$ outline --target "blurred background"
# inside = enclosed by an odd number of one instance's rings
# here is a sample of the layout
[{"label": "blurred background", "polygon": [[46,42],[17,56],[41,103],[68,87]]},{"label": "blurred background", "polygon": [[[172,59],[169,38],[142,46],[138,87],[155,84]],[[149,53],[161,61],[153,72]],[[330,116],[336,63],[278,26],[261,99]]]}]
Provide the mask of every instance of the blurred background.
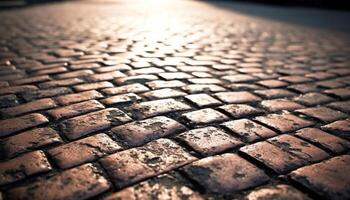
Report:
[{"label": "blurred background", "polygon": [[[322,8],[329,9],[333,9],[350,10],[350,4],[348,0],[208,0],[211,1],[229,1],[234,2],[251,3],[266,4],[284,6],[288,6],[309,7]],[[22,6],[31,5],[41,3],[45,3],[63,1],[69,1],[67,0],[0,0],[0,7],[3,8],[8,8]],[[137,1],[135,0],[130,0],[133,1]]]}]

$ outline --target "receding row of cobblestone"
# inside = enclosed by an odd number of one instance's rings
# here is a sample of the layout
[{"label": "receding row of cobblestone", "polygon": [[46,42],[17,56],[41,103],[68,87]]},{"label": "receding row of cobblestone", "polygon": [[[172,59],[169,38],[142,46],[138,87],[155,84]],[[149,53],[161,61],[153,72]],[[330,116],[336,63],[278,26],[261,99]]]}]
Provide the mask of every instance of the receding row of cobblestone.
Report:
[{"label": "receding row of cobblestone", "polygon": [[[85,2],[75,2],[39,6],[0,12],[0,25],[6,28],[0,35],[0,199],[87,199],[250,199],[349,199],[350,143],[350,56],[349,40],[340,35],[256,19],[225,11],[198,2],[183,1],[179,3],[159,3],[160,10],[156,7],[144,10],[138,3],[112,4],[97,4]],[[153,25],[147,19],[153,21],[162,18],[170,23]],[[193,13],[183,12],[189,8]],[[135,10],[139,14],[127,13]]]}]

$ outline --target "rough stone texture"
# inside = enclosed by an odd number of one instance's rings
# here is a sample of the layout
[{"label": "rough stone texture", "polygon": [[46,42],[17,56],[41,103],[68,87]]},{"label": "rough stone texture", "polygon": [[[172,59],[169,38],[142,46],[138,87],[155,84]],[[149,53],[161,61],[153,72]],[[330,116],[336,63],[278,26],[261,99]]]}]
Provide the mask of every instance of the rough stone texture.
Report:
[{"label": "rough stone texture", "polygon": [[75,168],[64,171],[58,174],[47,179],[39,180],[33,183],[10,190],[5,196],[14,199],[22,200],[26,199],[49,200],[63,200],[86,199],[102,193],[110,188],[110,184],[100,173],[93,165],[89,164],[85,164]]},{"label": "rough stone texture", "polygon": [[344,120],[342,120],[336,121],[332,123],[322,126],[322,129],[328,131],[332,133],[348,139],[350,139],[350,120],[348,119]]},{"label": "rough stone texture", "polygon": [[124,125],[118,126],[112,129],[112,132],[130,146],[137,146],[156,139],[182,131],[186,128],[184,126],[176,121],[166,117],[162,116],[152,118],[144,120],[132,122]]},{"label": "rough stone texture", "polygon": [[275,171],[276,173],[283,174],[294,169],[306,164],[306,162],[302,159],[276,146],[264,141],[265,142],[260,142],[250,145],[241,148],[240,151],[250,156]]},{"label": "rough stone texture", "polygon": [[196,151],[205,156],[216,154],[226,150],[227,149],[236,147],[242,145],[242,142],[219,129],[214,127],[205,127],[207,128],[194,129],[190,131],[183,133],[178,136],[178,138],[186,143],[190,146]]},{"label": "rough stone texture", "polygon": [[[244,5],[245,10],[234,1],[154,0],[130,1],[126,0],[65,1],[10,9],[0,9],[0,62],[0,162],[3,170],[10,168],[17,170],[19,179],[6,178],[7,183],[0,187],[0,199],[102,199],[106,198],[143,199],[243,199],[252,192],[265,198],[297,198],[307,196],[322,200],[322,189],[310,189],[285,176],[289,172],[339,156],[348,155],[350,148],[350,104],[350,37],[345,34],[295,25],[262,17],[250,16],[252,11],[259,14],[297,15],[299,9],[290,7],[283,8],[254,5]],[[193,176],[179,169],[190,168],[197,159],[210,163],[211,177],[197,170]],[[43,170],[23,172],[27,165],[41,161],[48,164]],[[347,177],[339,166],[335,165],[334,176]],[[317,179],[327,180],[327,173],[317,173]],[[345,195],[349,191],[341,187],[335,195]],[[26,157],[41,152],[38,159]],[[312,19],[313,12],[305,18]],[[337,185],[338,179],[331,183]]]},{"label": "rough stone texture", "polygon": [[131,184],[149,177],[151,177],[170,170],[181,166],[193,161],[197,159],[188,153],[181,147],[173,142],[167,139],[160,139],[149,143],[142,147],[139,147],[119,152],[106,157],[100,160],[102,166],[106,169],[108,173],[112,178],[116,186],[120,188]]},{"label": "rough stone texture", "polygon": [[198,200],[204,199],[199,194],[195,192],[187,186],[183,186],[175,177],[167,174],[164,175],[161,175],[157,177],[140,183],[130,187],[128,187],[120,191],[110,195],[109,195],[103,199],[106,200],[125,199],[138,200],[166,199]]},{"label": "rough stone texture", "polygon": [[350,142],[338,137],[334,136],[316,128],[306,128],[300,130],[296,132],[296,135],[304,139],[317,144],[328,150],[329,150],[335,153],[341,153],[345,151],[350,148]]},{"label": "rough stone texture", "polygon": [[312,125],[313,123],[311,122],[291,114],[272,114],[270,115],[258,117],[255,119],[265,124],[278,130],[283,133],[284,132],[288,132],[293,131]]},{"label": "rough stone texture", "polygon": [[23,179],[27,177],[38,173],[50,171],[51,170],[51,166],[46,157],[43,151],[33,151],[7,161],[1,162],[0,165],[0,176],[1,178],[0,185],[8,184]]},{"label": "rough stone texture", "polygon": [[47,113],[57,120],[60,119],[65,118],[72,117],[89,112],[94,111],[105,108],[102,104],[97,101],[93,100],[89,100],[91,101],[87,101],[79,103],[73,104],[66,106],[62,107],[47,111]]},{"label": "rough stone texture", "polygon": [[255,122],[248,119],[239,119],[241,120],[236,120],[223,123],[222,125],[232,131],[236,134],[243,138],[243,140],[248,141],[246,142],[251,142],[265,138],[271,137],[276,135],[277,133]]},{"label": "rough stone texture", "polygon": [[328,158],[329,156],[326,152],[311,144],[295,137],[286,134],[268,139],[268,141],[286,151],[301,158],[310,162],[316,162]]},{"label": "rough stone texture", "polygon": [[261,170],[256,167],[252,164],[240,157],[235,154],[225,154],[221,155],[205,158],[195,162],[189,165],[184,168],[184,172],[201,185],[211,192],[218,193],[230,193],[241,190],[245,189],[262,184],[268,180],[268,176]]},{"label": "rough stone texture", "polygon": [[40,114],[36,113],[32,114],[30,114],[22,116],[15,118],[0,120],[0,137],[6,136],[21,130],[39,125],[44,124],[48,122],[48,119],[44,116]]},{"label": "rough stone texture", "polygon": [[245,198],[245,200],[265,200],[278,199],[299,200],[307,200],[311,199],[293,187],[288,185],[281,184],[279,185],[266,187],[255,190],[249,193]]},{"label": "rough stone texture", "polygon": [[50,128],[36,128],[38,129],[34,129],[20,133],[16,135],[0,140],[0,149],[2,149],[2,154],[7,156],[8,157],[12,157],[19,154],[45,146],[50,145],[57,144],[62,142],[61,138],[56,131]]},{"label": "rough stone texture", "polygon": [[116,142],[111,139],[105,134],[97,134],[92,136],[82,139],[66,144],[60,146],[49,150],[48,152],[50,155],[57,163],[61,168],[66,168],[74,166],[83,163],[92,161],[98,158],[115,152],[121,148]]},{"label": "rough stone texture", "polygon": [[350,169],[350,156],[348,155],[341,156],[335,157],[320,163],[309,166],[304,167],[292,172],[290,175],[292,179],[298,182],[314,192],[329,199],[350,199],[350,191],[349,189],[350,179],[346,178],[347,177],[347,173]]},{"label": "rough stone texture", "polygon": [[181,102],[177,101],[173,99],[166,99],[162,100],[157,100],[139,103],[132,106],[132,108],[136,116],[140,118],[152,117],[153,116],[164,114],[177,111],[182,111],[186,110],[191,109],[191,107]]},{"label": "rough stone texture", "polygon": [[185,119],[187,121],[192,124],[205,124],[216,123],[224,121],[229,119],[227,116],[221,113],[220,112],[210,108],[205,108],[207,109],[203,109],[186,113],[182,115]]},{"label": "rough stone texture", "polygon": [[116,108],[110,108],[95,112],[94,112],[66,120],[61,123],[61,129],[69,139],[75,139],[81,137],[90,133],[111,127],[113,125],[117,125],[131,121],[130,117],[120,110]]}]

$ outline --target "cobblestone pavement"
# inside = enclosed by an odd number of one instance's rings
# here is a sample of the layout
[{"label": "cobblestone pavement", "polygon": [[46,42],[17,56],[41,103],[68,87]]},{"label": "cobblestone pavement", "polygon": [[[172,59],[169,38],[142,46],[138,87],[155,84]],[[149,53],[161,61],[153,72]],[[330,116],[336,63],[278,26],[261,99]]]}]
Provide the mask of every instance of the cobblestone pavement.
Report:
[{"label": "cobblestone pavement", "polygon": [[284,24],[247,16],[202,2],[186,1],[124,1],[114,2],[89,1],[43,5],[0,12],[0,114],[0,145],[1,151],[0,174],[0,193],[3,199],[192,199],[321,199],[350,199],[350,154],[350,86],[350,44],[345,35]]}]

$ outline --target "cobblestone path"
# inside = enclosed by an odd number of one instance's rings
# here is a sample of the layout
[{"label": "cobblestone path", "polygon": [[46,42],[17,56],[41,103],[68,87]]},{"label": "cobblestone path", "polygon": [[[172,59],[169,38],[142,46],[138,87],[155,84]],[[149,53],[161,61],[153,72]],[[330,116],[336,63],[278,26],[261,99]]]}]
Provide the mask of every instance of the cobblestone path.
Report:
[{"label": "cobblestone path", "polygon": [[0,147],[1,151],[0,172],[0,199],[68,200],[73,199],[191,199],[260,199],[350,199],[350,118],[350,39],[336,33],[289,25],[247,16],[200,1],[169,1],[88,1],[51,4],[0,11]]}]

